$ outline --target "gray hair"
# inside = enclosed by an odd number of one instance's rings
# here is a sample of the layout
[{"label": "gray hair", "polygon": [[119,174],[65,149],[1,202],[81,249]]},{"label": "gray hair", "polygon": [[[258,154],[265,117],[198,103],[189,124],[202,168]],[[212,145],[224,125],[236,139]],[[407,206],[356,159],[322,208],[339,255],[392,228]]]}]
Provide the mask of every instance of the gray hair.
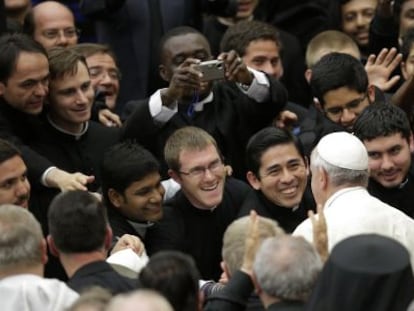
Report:
[{"label": "gray hair", "polygon": [[285,236],[266,239],[261,246],[256,256],[254,263],[253,270],[259,285],[264,292],[270,296],[285,300],[298,300],[305,301],[313,289],[317,277],[322,267],[322,262],[318,254],[313,246],[303,238],[287,235]]},{"label": "gray hair", "polygon": [[159,293],[153,290],[140,289],[126,294],[121,294],[114,297],[110,302],[105,311],[115,311],[122,310],[128,306],[133,304],[137,310],[167,311],[173,311],[172,307],[165,297]]},{"label": "gray hair", "polygon": [[333,186],[341,186],[345,185],[360,186],[367,187],[369,178],[369,170],[357,170],[347,169],[335,166],[329,163],[321,157],[319,153],[315,147],[311,154],[311,158],[310,165],[311,169],[323,169],[328,175]]},{"label": "gray hair", "polygon": [[41,243],[43,239],[43,235],[41,227],[39,223],[29,211],[19,206],[8,204],[0,205],[0,270],[7,270],[7,268],[15,266],[24,265],[30,266],[42,263],[42,254]]}]

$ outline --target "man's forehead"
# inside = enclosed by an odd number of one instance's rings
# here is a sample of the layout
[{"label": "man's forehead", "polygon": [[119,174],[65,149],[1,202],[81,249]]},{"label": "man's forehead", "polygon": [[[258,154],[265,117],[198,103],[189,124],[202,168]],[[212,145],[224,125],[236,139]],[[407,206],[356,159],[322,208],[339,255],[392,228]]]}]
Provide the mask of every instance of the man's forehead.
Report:
[{"label": "man's forehead", "polygon": [[[11,73],[10,78],[12,76],[21,80],[36,78],[39,76],[42,76],[49,73],[49,65],[47,57],[44,54],[35,52],[27,52],[23,51],[19,53],[16,59],[16,62],[12,72]],[[34,61],[33,62],[33,58],[37,58],[38,61]],[[41,59],[43,61],[39,61]]]},{"label": "man's forehead", "polygon": [[191,51],[199,49],[203,49],[209,51],[210,49],[209,45],[205,37],[198,33],[186,33],[188,34],[179,35],[169,38],[165,43],[163,49],[164,53],[167,52],[172,53],[173,55],[177,54],[186,53],[186,52],[191,53]]},{"label": "man's forehead", "polygon": [[[303,158],[296,145],[292,142],[287,143],[275,144],[266,149],[264,153],[262,154],[261,161],[263,161],[263,158],[267,155],[271,155],[275,153],[277,153],[280,155],[286,157],[283,160],[285,162],[287,157],[287,162],[298,159],[303,161]],[[280,163],[282,164],[282,159],[273,157],[272,160],[275,163]]]}]

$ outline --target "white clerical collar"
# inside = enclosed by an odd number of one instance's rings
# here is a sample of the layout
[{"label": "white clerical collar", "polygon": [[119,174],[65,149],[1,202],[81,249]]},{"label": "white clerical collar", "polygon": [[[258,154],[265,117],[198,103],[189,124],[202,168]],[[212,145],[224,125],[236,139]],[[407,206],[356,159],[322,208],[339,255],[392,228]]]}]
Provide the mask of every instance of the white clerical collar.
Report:
[{"label": "white clerical collar", "polygon": [[78,140],[87,132],[89,124],[89,122],[84,122],[82,126],[83,126],[83,128],[80,133],[77,133],[75,134],[66,130],[62,128],[58,125],[51,119],[49,115],[47,115],[47,118],[50,124],[57,130],[65,134],[75,137],[76,140]]},{"label": "white clerical collar", "polygon": [[214,92],[210,92],[210,93],[207,97],[200,101],[193,104],[194,111],[199,111],[197,112],[203,111],[203,109],[204,105],[208,103],[213,101],[214,98],[213,93]]}]

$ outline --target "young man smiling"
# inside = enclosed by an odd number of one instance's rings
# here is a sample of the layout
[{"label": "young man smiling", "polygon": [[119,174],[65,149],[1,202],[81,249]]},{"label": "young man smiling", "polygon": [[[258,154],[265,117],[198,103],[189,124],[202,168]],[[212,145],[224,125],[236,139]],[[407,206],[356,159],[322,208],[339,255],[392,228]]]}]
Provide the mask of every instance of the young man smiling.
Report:
[{"label": "young man smiling", "polygon": [[247,166],[248,167],[247,178],[250,184],[256,191],[250,193],[244,202],[239,215],[249,215],[251,209],[255,209],[259,215],[276,220],[283,229],[287,232],[292,232],[301,222],[307,218],[307,211],[316,207],[310,190],[307,186],[307,181],[309,173],[308,164],[302,148],[298,140],[287,131],[273,127],[269,127],[262,130],[255,134],[249,141],[246,152]]},{"label": "young man smiling", "polygon": [[414,219],[414,208],[412,203],[414,198],[414,169],[412,166],[412,153],[414,149],[413,137],[408,119],[406,115],[401,109],[394,105],[390,104],[377,104],[369,106],[357,120],[354,127],[355,134],[364,144],[367,149],[369,157],[370,177],[368,189],[371,194],[381,200],[402,211]]},{"label": "young man smiling", "polygon": [[193,256],[202,278],[216,280],[220,277],[221,271],[220,265],[223,234],[227,227],[237,216],[238,210],[247,194],[251,190],[249,186],[242,182],[231,178],[226,178],[226,171],[221,154],[213,137],[203,130],[196,127],[184,127],[173,133],[167,141],[165,148],[165,158],[169,168],[169,175],[182,187],[175,196],[164,204],[164,215],[162,219],[147,231],[146,245],[151,253],[166,249],[175,249]]}]

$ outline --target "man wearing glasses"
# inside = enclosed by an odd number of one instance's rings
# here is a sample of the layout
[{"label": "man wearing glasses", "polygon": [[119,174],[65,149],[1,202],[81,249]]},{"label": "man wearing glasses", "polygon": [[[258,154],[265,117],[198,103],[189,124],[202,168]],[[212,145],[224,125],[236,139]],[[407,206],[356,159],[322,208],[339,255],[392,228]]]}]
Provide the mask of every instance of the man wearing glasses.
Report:
[{"label": "man wearing glasses", "polygon": [[56,46],[60,46],[64,47],[76,45],[78,41],[78,29],[76,29],[74,16],[71,10],[59,2],[53,1],[45,1],[34,6],[31,12],[26,16],[24,24],[24,31],[31,36],[38,42],[43,45],[46,50]]},{"label": "man wearing glasses", "polygon": [[318,99],[322,111],[327,118],[343,127],[348,131],[352,131],[355,122],[357,118],[368,105],[374,101],[376,93],[374,85],[369,85],[367,74],[361,62],[348,54],[338,53],[330,53],[321,58],[312,68],[312,75],[310,83],[314,97]]},{"label": "man wearing glasses", "polygon": [[199,127],[183,127],[172,134],[167,141],[164,150],[164,155],[169,168],[169,175],[182,187],[175,196],[164,204],[164,213],[163,218],[147,231],[145,244],[150,253],[167,249],[175,249],[191,255],[195,261],[203,279],[209,279],[218,280],[221,273],[220,265],[223,234],[227,227],[237,216],[239,208],[251,189],[247,184],[232,178],[226,178],[226,170],[216,143],[213,137]]}]

